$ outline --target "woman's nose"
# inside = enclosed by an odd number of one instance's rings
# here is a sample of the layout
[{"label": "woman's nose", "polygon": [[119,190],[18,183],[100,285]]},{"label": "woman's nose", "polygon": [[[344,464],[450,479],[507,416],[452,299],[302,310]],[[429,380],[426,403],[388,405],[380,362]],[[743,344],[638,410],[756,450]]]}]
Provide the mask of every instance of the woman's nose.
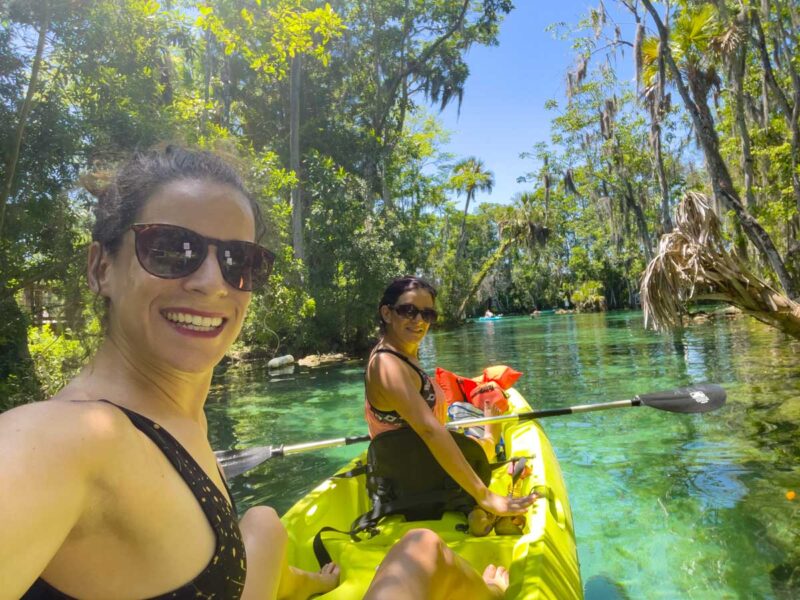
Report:
[{"label": "woman's nose", "polygon": [[186,285],[189,289],[211,295],[224,295],[228,293],[228,286],[223,277],[217,256],[217,247],[214,245],[210,245],[207,255],[198,269],[188,277]]}]

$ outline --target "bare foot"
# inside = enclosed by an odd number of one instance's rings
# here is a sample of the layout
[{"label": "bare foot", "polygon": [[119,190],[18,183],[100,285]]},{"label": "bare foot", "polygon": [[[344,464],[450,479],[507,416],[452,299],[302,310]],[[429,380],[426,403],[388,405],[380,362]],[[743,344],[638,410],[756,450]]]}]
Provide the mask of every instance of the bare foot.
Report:
[{"label": "bare foot", "polygon": [[484,581],[495,596],[497,598],[502,598],[509,586],[509,572],[502,566],[497,566],[490,564],[485,569],[482,576]]},{"label": "bare foot", "polygon": [[295,593],[290,597],[304,600],[314,595],[327,593],[339,585],[340,568],[335,563],[331,562],[325,565],[316,573],[302,570],[292,566],[288,567],[296,578],[299,585],[295,588]]}]

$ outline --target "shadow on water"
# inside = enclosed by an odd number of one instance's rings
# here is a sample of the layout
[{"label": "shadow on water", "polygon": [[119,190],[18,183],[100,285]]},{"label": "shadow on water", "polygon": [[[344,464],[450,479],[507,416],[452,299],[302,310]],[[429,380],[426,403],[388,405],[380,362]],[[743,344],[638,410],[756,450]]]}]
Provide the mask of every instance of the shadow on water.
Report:
[{"label": "shadow on water", "polygon": [[[800,596],[800,499],[790,500],[786,492],[800,493],[800,343],[750,319],[709,322],[666,336],[643,330],[641,312],[622,312],[599,315],[543,315],[537,318],[514,317],[429,335],[421,346],[421,362],[431,372],[436,365],[471,377],[490,364],[507,364],[525,373],[516,386],[536,409],[615,400],[701,381],[721,383],[729,393],[727,406],[709,415],[676,415],[645,408],[587,413],[542,421],[557,452],[570,495],[587,600],[610,598],[761,598],[781,600]],[[301,369],[290,375],[271,379],[264,365],[230,365],[217,371],[208,407],[210,436],[216,448],[298,442],[364,433],[361,364],[314,370]],[[283,512],[363,447],[348,447],[273,460],[232,484],[240,510],[263,502]]]},{"label": "shadow on water", "polygon": [[603,575],[595,575],[588,579],[584,585],[584,596],[585,600],[630,600],[623,587],[608,577]]}]

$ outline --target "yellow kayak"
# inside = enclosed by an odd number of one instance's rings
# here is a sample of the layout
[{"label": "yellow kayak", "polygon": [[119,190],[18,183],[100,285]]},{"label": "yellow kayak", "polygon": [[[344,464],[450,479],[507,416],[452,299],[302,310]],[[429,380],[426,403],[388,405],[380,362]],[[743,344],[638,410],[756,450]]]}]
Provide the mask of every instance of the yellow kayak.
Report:
[{"label": "yellow kayak", "polygon": [[[341,570],[341,584],[334,591],[319,597],[327,599],[353,600],[362,598],[378,566],[389,549],[410,529],[424,527],[437,532],[454,551],[467,560],[481,573],[488,563],[506,566],[510,571],[510,585],[505,598],[532,600],[544,599],[565,600],[583,597],[572,518],[562,474],[552,447],[543,430],[535,420],[505,423],[503,431],[507,458],[529,456],[527,464],[532,468],[531,476],[518,482],[516,492],[526,494],[535,489],[542,495],[528,511],[526,524],[521,535],[496,535],[494,531],[484,537],[476,537],[465,531],[466,516],[459,512],[446,512],[441,519],[407,522],[403,516],[393,515],[380,520],[378,535],[355,542],[346,534],[327,533],[323,536],[325,548]],[[365,485],[366,475],[327,479],[293,506],[282,518],[289,535],[289,563],[303,569],[315,570],[319,568],[312,546],[316,534],[325,526],[348,532],[353,521],[371,508]],[[498,494],[506,494],[512,481],[506,467],[493,471],[490,488]],[[509,409],[517,414],[531,409],[519,393],[510,389]],[[339,473],[350,471],[366,461],[366,453],[344,467]]]}]

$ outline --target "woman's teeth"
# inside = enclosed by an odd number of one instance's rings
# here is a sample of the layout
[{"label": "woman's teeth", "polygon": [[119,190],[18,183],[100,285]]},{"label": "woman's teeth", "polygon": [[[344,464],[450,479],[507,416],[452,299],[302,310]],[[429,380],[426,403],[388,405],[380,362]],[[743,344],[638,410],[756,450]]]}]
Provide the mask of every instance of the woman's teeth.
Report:
[{"label": "woman's teeth", "polygon": [[167,319],[191,330],[198,331],[210,331],[221,326],[223,319],[220,317],[205,317],[184,313],[168,312],[163,314]]}]

